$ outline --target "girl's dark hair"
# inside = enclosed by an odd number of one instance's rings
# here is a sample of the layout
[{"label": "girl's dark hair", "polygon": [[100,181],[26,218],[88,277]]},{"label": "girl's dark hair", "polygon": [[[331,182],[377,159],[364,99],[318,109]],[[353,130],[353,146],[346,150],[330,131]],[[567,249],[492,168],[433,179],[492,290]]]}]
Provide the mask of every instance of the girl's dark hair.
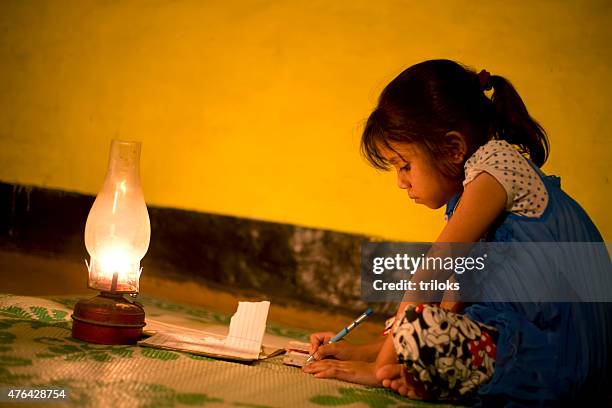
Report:
[{"label": "girl's dark hair", "polygon": [[[448,160],[453,152],[444,135],[451,131],[459,131],[465,136],[468,149],[468,157],[481,146],[492,139],[502,139],[515,146],[538,166],[542,166],[548,157],[549,146],[545,131],[529,114],[521,98],[508,80],[498,75],[489,76],[486,84],[482,84],[481,77],[471,69],[451,60],[430,60],[415,65],[405,70],[386,86],[379,99],[378,105],[368,118],[361,140],[361,151],[374,168],[389,170],[390,164],[379,151],[381,146],[391,149],[390,142],[405,143],[417,143],[424,147],[442,173],[455,179],[463,178],[463,166],[452,165]],[[490,99],[485,94],[484,87],[493,87],[493,92]]]}]

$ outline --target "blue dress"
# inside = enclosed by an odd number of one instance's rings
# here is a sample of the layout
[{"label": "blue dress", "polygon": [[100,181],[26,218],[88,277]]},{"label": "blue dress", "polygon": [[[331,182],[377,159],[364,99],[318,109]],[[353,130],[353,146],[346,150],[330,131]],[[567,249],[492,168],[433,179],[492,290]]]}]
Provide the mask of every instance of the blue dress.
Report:
[{"label": "blue dress", "polygon": [[[476,405],[497,406],[558,406],[563,401],[600,397],[605,398],[610,365],[612,330],[612,315],[609,303],[517,303],[488,302],[473,304],[465,309],[465,314],[477,321],[496,327],[499,332],[494,376],[491,381],[479,388]],[[549,195],[549,204],[540,218],[530,218],[506,212],[503,220],[490,235],[491,242],[602,242],[602,236],[580,205],[561,190],[559,177],[545,175],[530,162],[542,180]],[[450,218],[459,198],[460,193],[447,203],[446,216]],[[541,265],[543,271],[547,265]]]}]

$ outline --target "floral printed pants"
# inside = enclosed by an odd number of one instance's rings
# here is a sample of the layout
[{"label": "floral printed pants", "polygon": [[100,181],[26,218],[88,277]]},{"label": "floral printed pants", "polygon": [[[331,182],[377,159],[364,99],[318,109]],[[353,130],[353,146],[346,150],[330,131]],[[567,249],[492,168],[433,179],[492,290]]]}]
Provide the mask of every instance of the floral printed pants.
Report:
[{"label": "floral printed pants", "polygon": [[466,316],[450,312],[433,305],[422,304],[417,306],[413,305],[407,308],[404,315],[393,331],[393,342],[401,364],[406,364],[408,376],[431,398],[443,400],[457,400],[467,395],[489,380],[493,376],[498,333],[494,328],[472,320]]}]

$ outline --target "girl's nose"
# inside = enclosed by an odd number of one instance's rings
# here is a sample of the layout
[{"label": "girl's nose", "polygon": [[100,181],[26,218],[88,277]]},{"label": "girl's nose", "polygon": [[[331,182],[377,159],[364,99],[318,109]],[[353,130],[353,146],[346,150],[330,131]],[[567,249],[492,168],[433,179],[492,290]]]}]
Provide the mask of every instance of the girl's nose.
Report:
[{"label": "girl's nose", "polygon": [[407,179],[407,178],[398,173],[397,178],[397,184],[400,189],[406,189],[410,187],[410,183]]}]

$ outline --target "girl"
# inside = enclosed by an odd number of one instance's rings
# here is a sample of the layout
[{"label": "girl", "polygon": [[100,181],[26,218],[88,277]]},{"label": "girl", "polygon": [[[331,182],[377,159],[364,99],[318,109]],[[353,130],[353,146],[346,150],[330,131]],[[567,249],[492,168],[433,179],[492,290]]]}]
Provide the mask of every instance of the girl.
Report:
[{"label": "girl", "polygon": [[[446,204],[447,224],[435,242],[602,242],[602,237],[583,209],[561,190],[558,178],[544,175],[539,169],[547,159],[549,147],[544,130],[528,113],[519,95],[506,79],[483,70],[479,74],[453,61],[431,60],[410,67],[386,86],[367,122],[361,141],[362,152],[371,164],[378,169],[396,169],[398,185],[417,203],[436,210]],[[355,346],[343,342],[323,346],[334,333],[315,333],[310,340],[316,361],[303,369],[319,378],[337,378],[367,385],[388,387],[405,396],[421,399],[456,400],[487,405],[527,405],[548,406],[576,398],[602,396],[601,386],[607,377],[609,337],[612,329],[607,304],[587,303],[477,303],[463,309],[459,304],[413,304],[402,302],[398,310],[392,334],[378,344]],[[431,344],[426,333],[443,333],[447,342]]]}]

